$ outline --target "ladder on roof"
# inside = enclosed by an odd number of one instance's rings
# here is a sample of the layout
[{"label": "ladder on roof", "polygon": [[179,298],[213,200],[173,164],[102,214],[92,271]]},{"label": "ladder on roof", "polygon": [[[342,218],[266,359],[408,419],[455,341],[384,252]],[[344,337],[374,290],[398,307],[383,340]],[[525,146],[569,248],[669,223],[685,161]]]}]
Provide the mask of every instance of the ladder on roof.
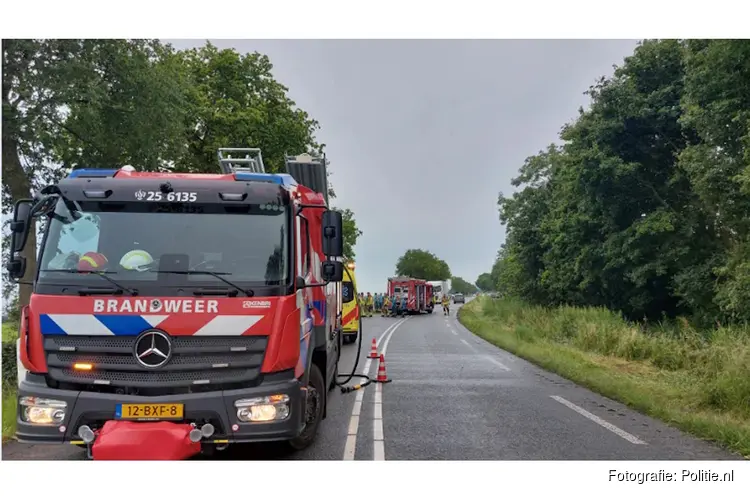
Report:
[{"label": "ladder on roof", "polygon": [[[220,167],[223,173],[230,174],[241,172],[260,173],[265,173],[265,169],[260,148],[219,148],[217,153]],[[231,154],[238,154],[238,157],[233,158]]]}]

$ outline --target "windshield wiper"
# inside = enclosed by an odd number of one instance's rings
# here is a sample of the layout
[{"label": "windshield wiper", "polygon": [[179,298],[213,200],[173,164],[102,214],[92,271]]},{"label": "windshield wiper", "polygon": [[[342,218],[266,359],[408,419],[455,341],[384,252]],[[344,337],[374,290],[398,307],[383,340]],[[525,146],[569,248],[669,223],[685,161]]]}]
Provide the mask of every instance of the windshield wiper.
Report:
[{"label": "windshield wiper", "polygon": [[[160,270],[154,270],[153,272],[166,274],[187,275],[209,275],[214,277],[227,284],[233,288],[249,297],[254,296],[254,291],[250,289],[244,289],[238,285],[222,277],[222,275],[228,275],[232,273],[220,273],[209,271],[196,271],[192,270],[182,271]],[[205,293],[205,289],[200,291]]]},{"label": "windshield wiper", "polygon": [[[92,274],[101,277],[115,286],[122,292],[128,293],[133,296],[137,296],[139,293],[137,289],[131,289],[122,285],[110,277],[106,276],[106,274],[115,274],[117,273],[102,271],[98,272],[86,271],[75,269],[42,269],[41,272],[76,274]],[[91,289],[80,290],[89,294],[93,293]],[[105,289],[101,289],[101,293],[107,293]]]},{"label": "windshield wiper", "polygon": [[114,288],[84,288],[78,290],[79,295],[83,296],[94,295],[122,295],[123,291],[120,289]]}]

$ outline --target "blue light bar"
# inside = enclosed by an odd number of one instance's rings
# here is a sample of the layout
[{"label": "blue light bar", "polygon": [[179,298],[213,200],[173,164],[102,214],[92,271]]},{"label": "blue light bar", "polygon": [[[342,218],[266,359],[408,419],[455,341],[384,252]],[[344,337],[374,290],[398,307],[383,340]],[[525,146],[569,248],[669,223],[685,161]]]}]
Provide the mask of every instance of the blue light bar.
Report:
[{"label": "blue light bar", "polygon": [[118,170],[116,169],[78,169],[70,172],[67,178],[101,178],[114,177]]},{"label": "blue light bar", "polygon": [[292,186],[297,184],[291,176],[287,174],[272,174],[248,172],[237,172],[235,175],[235,180],[242,181],[266,182],[286,186]]}]

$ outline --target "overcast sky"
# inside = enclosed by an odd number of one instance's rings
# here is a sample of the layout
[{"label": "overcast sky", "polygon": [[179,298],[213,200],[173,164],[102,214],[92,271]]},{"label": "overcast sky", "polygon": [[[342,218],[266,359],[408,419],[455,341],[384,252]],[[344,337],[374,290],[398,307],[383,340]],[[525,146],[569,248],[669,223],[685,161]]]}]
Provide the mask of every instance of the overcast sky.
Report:
[{"label": "overcast sky", "polygon": [[[636,40],[494,40],[490,41],[322,40],[212,40],[213,45],[245,52],[257,51],[270,56],[276,79],[288,87],[290,97],[322,125],[317,139],[326,145],[338,207],[351,208],[363,233],[355,248],[359,291],[384,292],[387,277],[392,276],[397,259],[409,248],[428,249],[448,263],[454,276],[460,276],[471,282],[490,268],[505,235],[496,210],[498,192],[512,193],[510,182],[525,159],[557,139],[561,126],[576,117],[579,106],[587,106],[589,100],[582,94],[600,76],[610,74],[636,46]],[[203,45],[205,40],[165,40],[179,49]]]}]

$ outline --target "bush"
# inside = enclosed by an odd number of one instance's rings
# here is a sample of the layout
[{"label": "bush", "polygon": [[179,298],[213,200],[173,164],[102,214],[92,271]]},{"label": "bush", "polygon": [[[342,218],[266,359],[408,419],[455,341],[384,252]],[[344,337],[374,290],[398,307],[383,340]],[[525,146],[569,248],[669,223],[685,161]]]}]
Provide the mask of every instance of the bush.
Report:
[{"label": "bush", "polygon": [[11,341],[2,342],[2,382],[7,385],[17,386],[17,367],[16,362],[17,358],[16,353],[16,340]]}]

